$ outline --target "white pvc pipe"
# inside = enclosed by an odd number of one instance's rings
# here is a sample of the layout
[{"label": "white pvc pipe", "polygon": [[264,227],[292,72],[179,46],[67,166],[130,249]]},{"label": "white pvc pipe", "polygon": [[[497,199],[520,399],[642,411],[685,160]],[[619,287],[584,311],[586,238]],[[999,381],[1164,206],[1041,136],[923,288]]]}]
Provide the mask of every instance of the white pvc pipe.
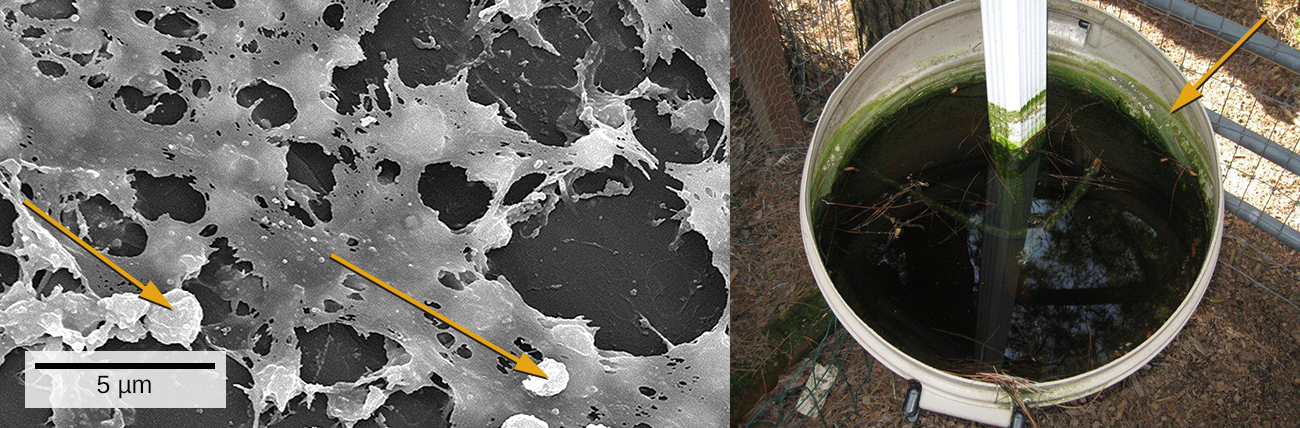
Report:
[{"label": "white pvc pipe", "polygon": [[1047,5],[1045,0],[980,0],[987,89],[990,106],[990,122],[994,140],[1015,150],[1045,127],[1045,100],[1047,61]]}]

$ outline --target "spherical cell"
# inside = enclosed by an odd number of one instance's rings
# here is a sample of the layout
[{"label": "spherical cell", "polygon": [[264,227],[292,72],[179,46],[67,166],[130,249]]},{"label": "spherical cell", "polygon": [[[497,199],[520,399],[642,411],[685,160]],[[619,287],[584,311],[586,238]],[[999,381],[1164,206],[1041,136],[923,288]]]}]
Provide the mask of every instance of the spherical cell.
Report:
[{"label": "spherical cell", "polygon": [[549,379],[544,379],[539,377],[531,376],[523,381],[523,387],[536,395],[546,397],[555,395],[561,392],[568,386],[569,375],[564,364],[555,360],[546,357],[538,366],[548,375]]},{"label": "spherical cell", "polygon": [[502,428],[549,428],[549,425],[545,422],[531,415],[523,414],[516,414],[505,420],[501,427]]}]

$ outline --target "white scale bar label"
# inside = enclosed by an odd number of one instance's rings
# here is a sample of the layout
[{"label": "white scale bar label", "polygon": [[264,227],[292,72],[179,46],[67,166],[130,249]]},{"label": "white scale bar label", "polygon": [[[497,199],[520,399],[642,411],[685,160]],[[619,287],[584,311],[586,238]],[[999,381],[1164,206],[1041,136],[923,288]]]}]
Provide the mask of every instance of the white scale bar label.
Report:
[{"label": "white scale bar label", "polygon": [[219,351],[27,351],[25,362],[25,408],[225,408],[226,388],[226,353]]}]

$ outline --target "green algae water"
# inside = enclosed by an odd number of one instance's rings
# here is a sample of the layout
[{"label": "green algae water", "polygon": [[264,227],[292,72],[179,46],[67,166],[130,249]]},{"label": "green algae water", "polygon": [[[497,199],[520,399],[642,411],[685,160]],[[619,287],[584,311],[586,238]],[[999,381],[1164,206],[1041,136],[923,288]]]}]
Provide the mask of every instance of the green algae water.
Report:
[{"label": "green algae water", "polygon": [[1067,377],[1107,364],[1143,342],[1162,325],[1186,297],[1198,274],[1210,241],[1210,211],[1194,167],[1180,163],[1166,151],[1164,144],[1115,106],[1092,95],[1089,90],[1049,76],[1047,99],[1048,130],[1029,145],[1022,177],[1033,182],[1021,201],[1029,205],[1028,219],[997,220],[993,192],[1008,189],[1006,177],[990,177],[990,145],[987,101],[983,83],[953,88],[912,104],[857,141],[858,148],[813,212],[816,239],[831,279],[858,316],[892,345],[928,365],[959,374],[999,372],[1040,382]]}]

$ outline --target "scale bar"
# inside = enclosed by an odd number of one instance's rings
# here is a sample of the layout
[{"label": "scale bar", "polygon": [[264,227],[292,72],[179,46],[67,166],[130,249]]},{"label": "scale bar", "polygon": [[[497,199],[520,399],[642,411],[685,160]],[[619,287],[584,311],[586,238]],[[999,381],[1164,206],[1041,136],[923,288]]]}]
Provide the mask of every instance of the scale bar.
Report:
[{"label": "scale bar", "polygon": [[35,369],[49,369],[54,370],[63,369],[80,370],[93,369],[190,369],[215,370],[215,363],[209,362],[186,363],[182,362],[163,363],[159,362],[150,363],[148,362],[137,363],[117,362],[66,362],[62,363],[48,362],[43,363],[39,362],[35,364]]}]

